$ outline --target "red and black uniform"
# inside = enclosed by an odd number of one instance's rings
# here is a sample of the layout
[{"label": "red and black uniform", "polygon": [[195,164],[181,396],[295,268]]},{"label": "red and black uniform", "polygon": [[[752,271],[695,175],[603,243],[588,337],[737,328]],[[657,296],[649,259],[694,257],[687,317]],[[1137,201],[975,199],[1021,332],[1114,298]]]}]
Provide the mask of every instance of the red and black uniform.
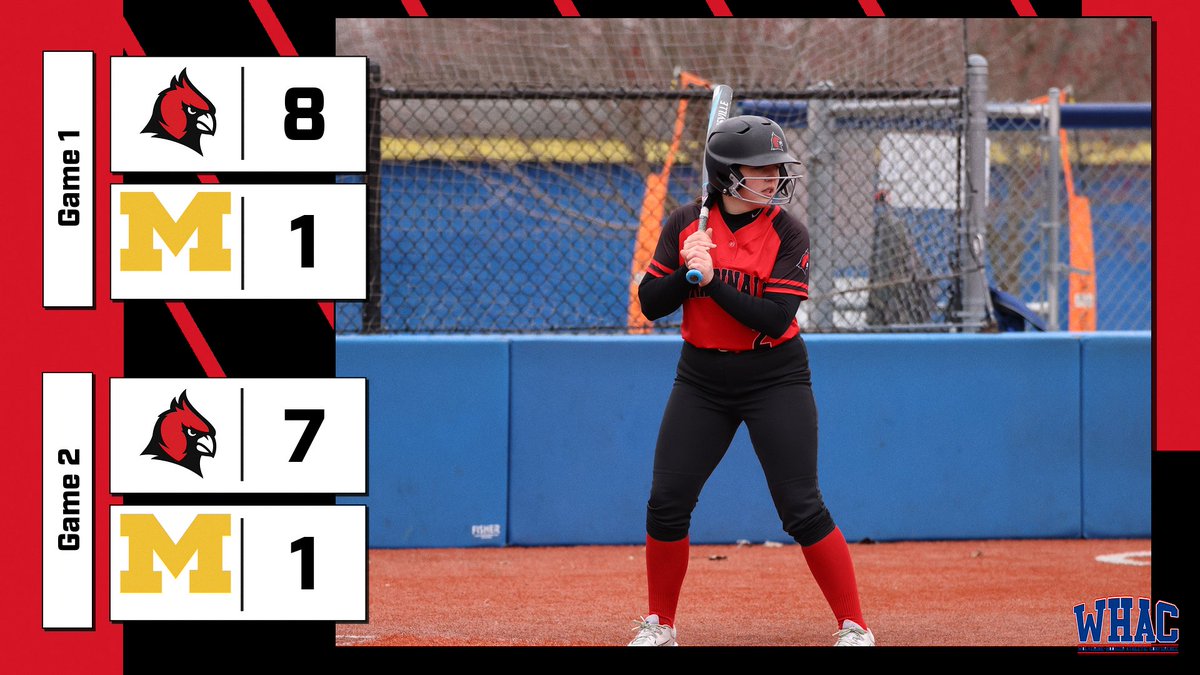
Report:
[{"label": "red and black uniform", "polygon": [[704,287],[687,283],[681,251],[683,242],[698,229],[699,205],[691,204],[675,210],[666,221],[654,256],[638,289],[644,315],[653,320],[671,313],[682,304],[684,345],[674,386],[665,411],[656,448],[654,476],[647,516],[647,534],[660,541],[677,541],[687,536],[690,517],[704,483],[722,458],[741,422],[746,423],[785,529],[800,544],[816,543],[835,527],[819,495],[816,467],[816,411],[805,349],[795,317],[799,302],[808,296],[807,275],[809,259],[808,230],[778,206],[767,206],[745,214],[724,214],[719,200],[710,213],[708,231],[716,247],[710,250],[714,271],[713,279]]},{"label": "red and black uniform", "polygon": [[[785,531],[801,545],[806,561],[837,619],[839,644],[874,644],[874,639],[863,620],[849,548],[822,501],[817,479],[817,419],[807,355],[795,317],[800,302],[808,296],[809,240],[807,229],[777,206],[789,202],[798,176],[791,168],[802,164],[787,149],[786,134],[776,122],[761,116],[735,116],[714,124],[706,138],[705,163],[713,207],[709,221],[713,275],[703,288],[687,283],[682,243],[698,229],[699,205],[684,206],[672,213],[662,231],[656,252],[638,287],[642,311],[652,321],[683,307],[684,345],[656,444],[651,492],[647,507],[646,562],[650,610],[633,644],[677,645],[672,625],[689,557],[689,522],[703,485],[725,454],[739,425],[745,423]],[[763,205],[759,209],[734,216],[723,210],[727,199],[730,204]]]},{"label": "red and black uniform", "polygon": [[780,345],[799,335],[795,315],[800,301],[808,297],[808,231],[778,206],[768,206],[745,214],[727,215],[718,207],[711,210],[707,231],[716,247],[710,250],[715,276],[707,286],[692,285],[685,280],[686,269],[681,252],[683,242],[698,229],[699,205],[693,204],[676,210],[669,216],[639,291],[643,314],[652,320],[665,316],[684,304],[683,340],[696,347],[737,352]]}]

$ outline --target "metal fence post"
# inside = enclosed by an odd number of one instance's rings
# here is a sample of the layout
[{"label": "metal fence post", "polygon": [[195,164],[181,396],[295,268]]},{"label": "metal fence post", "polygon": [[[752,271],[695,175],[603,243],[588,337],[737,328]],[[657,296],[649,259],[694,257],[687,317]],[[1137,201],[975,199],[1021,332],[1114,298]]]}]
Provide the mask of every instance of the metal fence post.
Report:
[{"label": "metal fence post", "polygon": [[1047,164],[1047,219],[1043,232],[1046,243],[1047,258],[1044,268],[1046,280],[1047,298],[1046,316],[1048,330],[1055,331],[1060,330],[1059,309],[1060,260],[1059,242],[1061,223],[1059,204],[1060,200],[1061,153],[1060,130],[1061,113],[1058,88],[1050,88],[1048,94],[1048,128],[1047,145],[1049,156]]},{"label": "metal fence post", "polygon": [[828,102],[819,98],[809,100],[807,110],[807,123],[810,134],[806,167],[808,196],[808,226],[810,237],[810,254],[815,263],[811,266],[809,279],[810,293],[813,299],[809,308],[809,323],[814,329],[825,331],[833,328],[834,289],[829,268],[833,262],[831,240],[834,234],[833,225],[833,202],[834,140],[832,136],[834,128],[834,120],[828,109]]},{"label": "metal fence post", "polygon": [[987,90],[988,66],[985,57],[973,53],[968,57],[967,76],[966,175],[966,226],[958,239],[958,257],[962,291],[962,306],[959,317],[964,329],[973,332],[979,330],[986,320],[989,301],[985,264],[986,256],[985,243],[988,188],[987,149]]},{"label": "metal fence post", "polygon": [[381,154],[381,69],[378,62],[370,62],[368,66],[368,95],[367,102],[368,124],[366,184],[367,188],[367,298],[362,307],[362,333],[377,333],[382,331],[381,310],[382,295],[381,286],[381,187],[382,177]]}]

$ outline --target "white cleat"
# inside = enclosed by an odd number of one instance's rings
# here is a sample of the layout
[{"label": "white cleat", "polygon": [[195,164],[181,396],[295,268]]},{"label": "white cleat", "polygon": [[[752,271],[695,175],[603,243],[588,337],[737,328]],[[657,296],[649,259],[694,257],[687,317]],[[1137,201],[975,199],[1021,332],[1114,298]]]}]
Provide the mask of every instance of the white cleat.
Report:
[{"label": "white cleat", "polygon": [[632,629],[638,633],[628,646],[678,646],[675,627],[660,625],[658,615],[653,614],[639,620]]},{"label": "white cleat", "polygon": [[875,646],[875,639],[871,630],[863,628],[855,622],[851,620],[844,620],[842,629],[833,634],[838,638],[834,646],[847,646],[870,647]]}]

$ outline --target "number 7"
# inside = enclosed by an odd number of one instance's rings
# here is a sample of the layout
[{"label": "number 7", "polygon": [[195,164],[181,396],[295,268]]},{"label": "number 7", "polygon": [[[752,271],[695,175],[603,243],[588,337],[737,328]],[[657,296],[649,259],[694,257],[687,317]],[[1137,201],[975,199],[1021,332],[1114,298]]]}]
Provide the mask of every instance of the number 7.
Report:
[{"label": "number 7", "polygon": [[285,409],[285,421],[307,421],[308,423],[296,446],[288,462],[299,462],[303,461],[325,417],[325,411],[321,409]]}]

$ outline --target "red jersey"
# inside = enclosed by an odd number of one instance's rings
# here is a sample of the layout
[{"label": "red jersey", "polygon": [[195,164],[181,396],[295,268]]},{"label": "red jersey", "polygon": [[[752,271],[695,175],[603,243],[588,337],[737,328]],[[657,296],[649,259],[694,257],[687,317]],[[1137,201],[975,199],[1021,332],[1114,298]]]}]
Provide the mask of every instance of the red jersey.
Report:
[{"label": "red jersey", "polygon": [[[708,231],[716,247],[710,250],[715,277],[707,287],[691,286],[683,300],[682,337],[695,347],[739,351],[779,345],[795,337],[800,332],[794,316],[781,336],[773,337],[748,326],[734,317],[714,299],[713,294],[728,292],[716,289],[717,284],[724,284],[743,294],[770,301],[772,294],[808,298],[809,237],[806,227],[777,206],[762,207],[751,222],[733,231],[727,226],[719,207],[710,211]],[[672,274],[684,264],[681,252],[683,242],[698,229],[699,205],[691,204],[674,211],[665,223],[654,257],[645,272],[657,279]],[[748,298],[735,298],[742,306],[753,307]]]}]

